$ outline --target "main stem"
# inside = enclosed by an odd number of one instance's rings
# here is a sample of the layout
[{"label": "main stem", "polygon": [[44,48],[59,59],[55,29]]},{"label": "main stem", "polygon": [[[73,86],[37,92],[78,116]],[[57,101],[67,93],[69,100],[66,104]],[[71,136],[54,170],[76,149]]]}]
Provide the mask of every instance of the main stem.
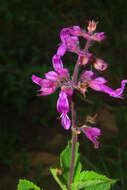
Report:
[{"label": "main stem", "polygon": [[[74,95],[73,93],[73,98],[71,104],[72,121],[72,129],[73,127],[72,134],[72,147],[71,160],[70,169],[68,183],[68,190],[70,190],[70,187],[72,183],[74,170],[74,165],[75,157],[76,149],[77,135],[76,131],[75,130],[73,130],[77,128],[76,117],[76,113]],[[73,84],[76,85],[77,85],[77,80],[79,69],[79,65],[78,60],[77,62],[74,69],[73,77],[72,81],[73,79]],[[90,40],[87,40],[87,42],[84,49],[84,53],[87,53],[88,49],[90,45]]]},{"label": "main stem", "polygon": [[[70,169],[68,183],[68,190],[70,190],[70,187],[73,179],[74,167],[75,156],[76,150],[77,134],[74,130],[72,130],[72,147],[71,160]],[[73,129],[75,129],[77,128],[76,119],[76,111],[75,106],[74,93],[73,96],[71,104],[72,121],[72,125]],[[78,60],[77,62],[74,69],[73,78],[73,84],[75,85],[77,82],[78,73],[79,69],[79,65]]]},{"label": "main stem", "polygon": [[[71,159],[70,170],[68,182],[68,190],[70,190],[70,186],[72,182],[73,178],[74,168],[75,155],[76,151],[76,147],[77,137],[77,133],[74,131],[72,131],[72,148]],[[76,115],[75,104],[73,100],[71,105],[72,117],[72,124],[73,128],[76,128]]]}]

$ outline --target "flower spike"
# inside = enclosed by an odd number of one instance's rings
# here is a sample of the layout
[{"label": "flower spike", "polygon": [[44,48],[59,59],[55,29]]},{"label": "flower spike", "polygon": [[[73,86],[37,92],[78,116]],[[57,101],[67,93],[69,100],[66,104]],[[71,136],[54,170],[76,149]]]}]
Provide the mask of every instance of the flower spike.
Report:
[{"label": "flower spike", "polygon": [[[121,87],[115,90],[106,85],[107,80],[104,78],[99,76],[91,70],[93,67],[98,71],[104,71],[108,66],[106,62],[99,58],[98,58],[88,51],[91,44],[91,41],[95,41],[99,42],[105,38],[104,32],[96,33],[95,32],[98,22],[92,21],[88,22],[87,30],[82,29],[78,26],[74,26],[62,29],[60,33],[60,37],[61,41],[55,55],[52,58],[52,62],[54,70],[52,70],[44,74],[45,78],[41,78],[36,76],[37,75],[32,75],[32,81],[36,84],[40,86],[39,92],[38,96],[42,96],[49,95],[55,92],[59,87],[60,89],[59,98],[58,98],[56,107],[58,112],[60,113],[61,124],[66,130],[70,129],[71,124],[71,120],[68,116],[69,110],[69,104],[73,99],[74,89],[78,90],[85,96],[88,88],[92,88],[93,90],[105,93],[115,98],[123,98],[123,94],[127,80],[122,80]],[[101,132],[100,129],[93,127],[94,128],[84,125],[78,129],[75,125],[75,129],[78,131],[81,131],[85,133],[89,140],[93,142],[95,148],[98,148],[99,146],[98,138]],[[70,77],[68,69],[63,67],[63,63],[62,58],[67,51],[77,54],[78,58],[77,63],[74,69],[73,75],[74,76]],[[87,42],[83,50],[80,48],[79,37],[85,38]],[[90,66],[90,70],[86,70],[79,76],[79,67],[86,67]]]}]

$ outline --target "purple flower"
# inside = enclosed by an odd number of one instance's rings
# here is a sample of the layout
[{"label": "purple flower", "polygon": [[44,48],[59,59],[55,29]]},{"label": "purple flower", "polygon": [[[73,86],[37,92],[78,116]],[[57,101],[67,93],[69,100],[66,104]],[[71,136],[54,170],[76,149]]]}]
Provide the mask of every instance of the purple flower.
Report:
[{"label": "purple flower", "polygon": [[59,94],[59,97],[57,103],[57,109],[60,114],[61,112],[61,117],[60,115],[61,119],[61,123],[66,130],[68,130],[70,127],[71,122],[67,114],[69,111],[69,104],[66,92],[65,93],[62,89]]},{"label": "purple flower", "polygon": [[123,98],[123,95],[122,94],[124,90],[125,86],[125,85],[127,82],[127,80],[122,80],[121,84],[121,88],[119,88],[115,90],[114,90],[104,84],[107,82],[103,77],[97,77],[96,74],[91,71],[86,71],[81,75],[80,79],[81,81],[86,83],[88,87],[89,87],[97,91],[100,91],[108,94],[113,97],[118,98]]},{"label": "purple flower", "polygon": [[66,130],[67,130],[70,128],[71,122],[67,114],[69,111],[69,102],[73,93],[72,84],[70,79],[69,78],[69,74],[67,69],[65,68],[63,68],[63,64],[61,58],[60,60],[60,56],[54,55],[53,58],[53,66],[55,71],[50,71],[47,73],[45,73],[45,79],[43,79],[34,75],[32,75],[32,79],[34,83],[35,83],[41,87],[39,91],[42,92],[37,96],[42,96],[52,94],[59,86],[61,89],[57,103],[57,109],[59,113],[61,113],[60,119],[61,117],[61,123]]},{"label": "purple flower", "polygon": [[79,48],[79,41],[77,36],[71,36],[70,33],[70,28],[65,28],[63,29],[62,29],[60,33],[60,37],[62,42],[59,47],[57,51],[57,55],[62,56],[64,55],[66,51],[76,52],[74,53],[78,52]]},{"label": "purple flower", "polygon": [[99,128],[91,127],[85,125],[80,128],[82,131],[82,132],[86,133],[85,134],[88,138],[88,139],[94,143],[94,148],[97,148],[95,149],[99,148],[98,136],[101,134],[101,130]]}]

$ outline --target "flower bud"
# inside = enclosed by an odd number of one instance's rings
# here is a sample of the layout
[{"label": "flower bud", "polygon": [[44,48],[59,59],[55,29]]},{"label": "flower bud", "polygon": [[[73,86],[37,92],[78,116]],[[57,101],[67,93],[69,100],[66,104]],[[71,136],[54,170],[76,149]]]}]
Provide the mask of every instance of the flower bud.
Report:
[{"label": "flower bud", "polygon": [[79,56],[79,64],[83,66],[84,66],[88,63],[89,59],[90,58],[92,54],[90,53],[86,53],[88,54],[80,55]]},{"label": "flower bud", "polygon": [[102,71],[106,70],[108,66],[107,63],[106,63],[101,59],[97,58],[93,64],[95,69],[101,71]]},{"label": "flower bud", "polygon": [[88,27],[87,28],[88,32],[90,32],[90,33],[96,30],[96,25],[97,27],[98,22],[96,22],[92,20],[93,21],[89,21],[88,23]]}]

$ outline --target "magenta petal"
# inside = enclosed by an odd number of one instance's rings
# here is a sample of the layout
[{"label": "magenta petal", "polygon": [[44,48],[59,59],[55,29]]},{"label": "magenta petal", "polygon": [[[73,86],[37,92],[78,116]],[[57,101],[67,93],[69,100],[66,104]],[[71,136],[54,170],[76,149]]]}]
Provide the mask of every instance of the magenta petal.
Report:
[{"label": "magenta petal", "polygon": [[57,71],[61,77],[66,78],[68,78],[69,74],[68,69],[64,68],[65,69],[60,69]]},{"label": "magenta petal", "polygon": [[51,80],[58,80],[59,78],[57,73],[53,71],[49,71],[51,72],[45,73],[45,75],[46,79]]},{"label": "magenta petal", "polygon": [[102,33],[95,33],[92,37],[92,39],[96,41],[100,41],[104,39],[105,39],[105,37],[104,32],[100,32]]},{"label": "magenta petal", "polygon": [[[105,87],[107,86],[103,85],[103,84],[107,82],[103,77],[97,77],[97,78],[88,82],[89,86],[93,89],[97,91],[103,91],[104,93]],[[109,87],[108,86],[108,88],[109,88]],[[104,89],[104,90],[103,90],[103,89]]]},{"label": "magenta petal", "polygon": [[55,92],[56,90],[56,86],[51,87],[53,88],[42,88],[38,91],[41,91],[41,93],[36,96],[42,96],[49,95]]},{"label": "magenta petal", "polygon": [[47,79],[42,79],[40,82],[41,89],[42,88],[51,88],[52,86],[56,86],[57,84],[57,83]]},{"label": "magenta petal", "polygon": [[61,113],[65,114],[69,112],[69,104],[66,93],[65,92],[61,90],[59,94],[59,97],[57,101],[57,109],[59,113]]},{"label": "magenta petal", "polygon": [[85,78],[89,78],[95,74],[90,70],[86,70],[83,74]]},{"label": "magenta petal", "polygon": [[[94,80],[90,82],[89,83],[89,87],[90,87],[96,91],[100,91],[104,92],[102,89],[102,85],[98,84],[99,83],[94,82]],[[103,86],[104,86],[104,85],[103,84]]]},{"label": "magenta petal", "polygon": [[39,77],[35,76],[37,75],[32,75],[32,81],[37,84],[40,85],[40,84],[43,79]]},{"label": "magenta petal", "polygon": [[94,148],[97,148],[95,149],[99,148],[98,136],[101,134],[101,130],[97,128],[88,127],[86,126],[87,127],[82,127],[81,129],[85,134],[88,138],[88,139],[94,143]]},{"label": "magenta petal", "polygon": [[66,46],[63,44],[61,44],[58,49],[57,52],[58,57],[59,56],[63,56],[65,54],[66,50]]},{"label": "magenta petal", "polygon": [[121,96],[120,91],[121,89],[114,90],[107,86],[102,84],[97,83],[94,79],[93,81],[89,82],[89,86],[93,89],[97,91],[100,91],[110,95],[111,96],[117,98],[122,98],[122,94]]},{"label": "magenta petal", "polygon": [[34,74],[32,77],[33,82],[34,82],[40,86],[41,86],[41,89],[37,91],[41,92],[42,93],[38,94],[38,96],[42,96],[46,95],[51,94],[55,91],[58,86],[58,83],[56,81],[52,81],[47,79],[42,79],[38,77],[37,78]]},{"label": "magenta petal", "polygon": [[120,96],[123,92],[125,87],[125,86],[127,82],[127,80],[122,80],[121,84],[121,88],[120,89],[116,89],[116,92],[119,93]]},{"label": "magenta petal", "polygon": [[44,78],[41,82],[41,89],[38,91],[41,91],[41,95],[40,93],[39,96],[42,96],[51,94],[55,91],[58,86],[58,83],[56,82],[45,79]]},{"label": "magenta petal", "polygon": [[68,51],[75,52],[77,52],[79,48],[79,42],[78,37],[74,36],[70,37],[70,36],[66,38],[66,44]]},{"label": "magenta petal", "polygon": [[77,52],[79,48],[79,41],[77,36],[72,36],[71,37],[70,32],[74,30],[70,29],[71,28],[65,28],[60,32],[60,36],[62,41],[62,45],[60,45],[59,49],[58,47],[57,55],[63,56],[66,50],[73,52]]},{"label": "magenta petal", "polygon": [[58,70],[63,68],[63,64],[61,59],[60,56],[56,55],[54,55],[52,59],[53,65],[55,71],[59,71]]},{"label": "magenta petal", "polygon": [[61,117],[61,123],[63,127],[67,130],[70,128],[71,122],[67,114],[62,114]]},{"label": "magenta petal", "polygon": [[85,82],[91,81],[95,74],[91,71],[89,70],[85,70],[87,71],[84,71],[80,77],[81,80]]},{"label": "magenta petal", "polygon": [[107,80],[102,77],[96,77],[98,78],[94,79],[94,82],[99,84],[103,84],[107,82]]},{"label": "magenta petal", "polygon": [[77,35],[80,36],[82,33],[83,32],[82,29],[81,30],[79,26],[74,26],[73,26],[71,31],[70,29],[70,33],[73,35]]},{"label": "magenta petal", "polygon": [[101,91],[108,94],[113,97],[116,98],[123,98],[121,92],[122,89],[118,89],[114,90],[109,87],[105,85],[102,85],[101,87]]},{"label": "magenta petal", "polygon": [[[98,77],[93,80],[88,80],[88,83],[89,87],[90,87],[95,90],[98,91],[100,91],[106,93],[115,98],[123,98],[123,95],[122,94],[124,90],[125,86],[125,85],[127,82],[127,80],[123,80],[121,83],[121,88],[119,88],[115,90],[114,90],[104,84],[107,82],[103,77]],[[81,76],[82,78],[80,79],[84,80],[84,76],[85,78],[86,76],[84,72],[83,75]]]},{"label": "magenta petal", "polygon": [[111,96],[117,98],[123,98],[123,95],[122,94],[124,90],[125,86],[125,85],[127,82],[127,80],[123,80],[121,83],[121,88],[119,88],[115,90],[114,90],[107,86],[103,85],[102,87],[102,91],[109,94]]},{"label": "magenta petal", "polygon": [[64,91],[67,95],[68,98],[71,98],[73,94],[73,89],[69,88],[65,88],[67,89],[64,89]]},{"label": "magenta petal", "polygon": [[63,28],[60,33],[60,37],[63,43],[65,43],[66,38],[69,37],[70,33],[70,28]]},{"label": "magenta petal", "polygon": [[42,92],[36,96],[42,96],[52,94],[56,89],[58,85],[57,83],[46,79],[42,79],[34,75],[32,75],[32,78],[33,82],[34,82],[40,86],[41,86],[41,89],[37,91]]}]

